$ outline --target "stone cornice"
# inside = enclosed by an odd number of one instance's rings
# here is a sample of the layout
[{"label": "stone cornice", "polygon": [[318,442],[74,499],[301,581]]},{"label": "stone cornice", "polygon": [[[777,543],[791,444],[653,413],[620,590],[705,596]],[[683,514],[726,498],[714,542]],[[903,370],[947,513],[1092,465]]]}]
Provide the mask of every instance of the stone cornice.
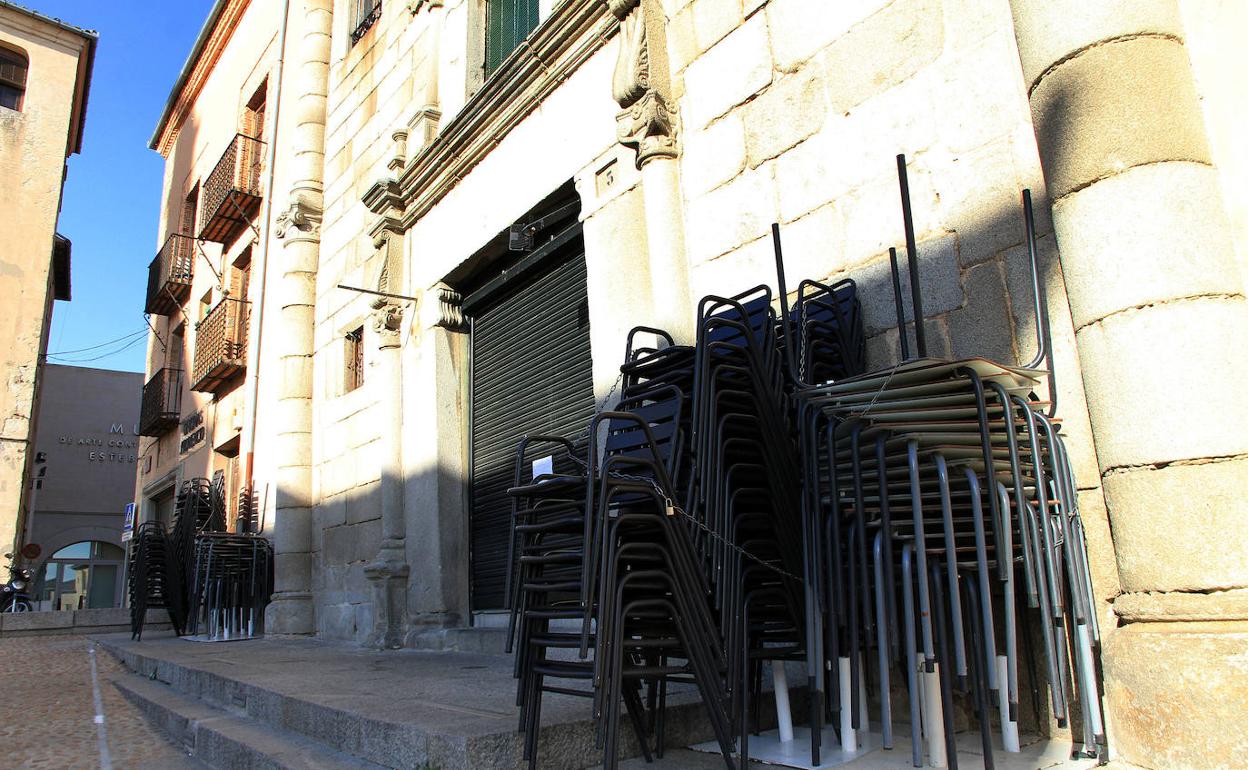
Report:
[{"label": "stone cornice", "polygon": [[378,180],[367,190],[362,199],[365,206],[374,214],[385,215],[395,212],[402,213],[405,204],[399,183],[393,179],[386,178]]},{"label": "stone cornice", "polygon": [[167,158],[184,122],[189,115],[206,81],[222,55],[251,0],[221,0],[223,6],[218,16],[208,22],[212,26],[201,31],[200,37],[171,93],[163,115],[149,146]]},{"label": "stone cornice", "polygon": [[432,208],[500,142],[564,81],[617,33],[618,24],[601,0],[567,0],[523,42],[428,146],[408,162],[400,181],[402,195],[406,203],[403,221],[407,228]]}]

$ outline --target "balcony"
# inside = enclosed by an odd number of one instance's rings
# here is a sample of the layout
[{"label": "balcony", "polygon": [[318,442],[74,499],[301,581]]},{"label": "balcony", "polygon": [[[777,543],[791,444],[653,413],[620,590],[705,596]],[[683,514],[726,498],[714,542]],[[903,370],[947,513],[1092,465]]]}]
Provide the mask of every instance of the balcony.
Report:
[{"label": "balcony", "polygon": [[250,302],[227,297],[220,301],[196,327],[194,358],[191,390],[214,393],[221,390],[246,369],[247,331],[249,318]]},{"label": "balcony", "polygon": [[195,252],[195,239],[186,235],[171,234],[150,265],[145,310],[148,314],[173,315],[186,300],[191,290]]},{"label": "balcony", "polygon": [[154,437],[162,436],[178,424],[180,416],[180,406],[182,382],[182,373],[180,369],[164,368],[155,372],[143,389],[139,425],[139,435]]},{"label": "balcony", "polygon": [[200,207],[201,213],[201,227],[198,238],[226,244],[248,227],[259,211],[261,200],[261,174],[264,158],[265,142],[240,134],[235,137],[201,187]]}]

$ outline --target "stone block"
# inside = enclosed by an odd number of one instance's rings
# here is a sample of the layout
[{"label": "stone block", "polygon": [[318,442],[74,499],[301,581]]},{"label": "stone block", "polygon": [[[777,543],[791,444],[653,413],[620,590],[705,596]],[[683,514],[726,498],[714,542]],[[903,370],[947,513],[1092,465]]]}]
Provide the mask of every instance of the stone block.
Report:
[{"label": "stone block", "polygon": [[694,28],[692,5],[686,5],[678,11],[670,15],[665,31],[667,40],[667,46],[671,71],[675,75],[679,75],[692,60],[700,53]]},{"label": "stone block", "polygon": [[931,163],[933,184],[939,197],[941,225],[958,233],[959,241],[959,259],[962,265],[975,264],[989,259],[1005,249],[1023,242],[1025,238],[1025,228],[1021,200],[1021,187],[1014,169],[1014,150],[1009,137],[1004,137],[967,154],[950,155],[941,164]]},{"label": "stone block", "polygon": [[934,120],[940,143],[952,152],[964,153],[1009,135],[1018,127],[1030,125],[1029,105],[1023,82],[1018,70],[1016,49],[1012,33],[1007,29],[990,36],[973,49],[963,52],[955,58],[943,60],[936,68],[941,79],[933,99],[935,110]]},{"label": "stone block", "polygon": [[766,234],[775,218],[775,193],[770,167],[765,166],[742,174],[727,184],[689,202],[686,215],[688,236],[687,245],[690,263],[695,265],[716,257]]},{"label": "stone block", "polygon": [[296,592],[309,590],[312,559],[312,553],[276,553],[275,558],[275,592],[290,591]]},{"label": "stone block", "polygon": [[1117,616],[1126,622],[1223,621],[1248,621],[1248,588],[1231,589],[1197,593],[1185,592],[1143,592],[1123,594],[1114,601],[1113,608]]},{"label": "stone block", "polygon": [[742,0],[695,0],[690,7],[692,9],[693,23],[698,53],[702,53],[718,42],[740,25],[743,19]]},{"label": "stone block", "polygon": [[1121,37],[1153,33],[1183,38],[1184,30],[1179,14],[1179,4],[1169,0],[1114,0],[1092,4],[1076,0],[1049,0],[1041,3],[1025,2],[1011,3],[1023,72],[1029,87],[1033,87],[1036,80],[1052,64],[1099,42]]},{"label": "stone block", "polygon": [[346,640],[355,641],[357,634],[356,617],[353,605],[347,604],[335,604],[331,605],[318,605],[316,611],[316,628],[318,636],[327,639]]},{"label": "stone block", "polygon": [[63,628],[67,632],[73,627],[75,611],[47,611],[45,612],[11,613],[0,613],[0,631],[6,633],[30,631],[49,631]]},{"label": "stone block", "polygon": [[766,9],[766,15],[771,26],[771,43],[777,66],[781,71],[792,72],[801,64],[851,29],[855,25],[889,4],[888,0],[858,0],[842,3],[828,3],[823,0],[771,0]]},{"label": "stone block", "polygon": [[[876,255],[886,255],[888,247],[897,246],[904,259],[904,228],[895,163],[891,157],[878,159],[885,172],[835,202],[842,211],[845,227],[846,260],[851,264]],[[915,230],[921,262],[937,259],[952,273],[957,273],[956,237],[951,233],[936,232],[939,207],[931,174],[923,167],[916,163],[907,168]],[[946,311],[961,305],[961,294],[959,289],[956,303],[945,306]],[[928,288],[925,281],[925,308],[927,303],[926,292],[943,291],[947,288]],[[940,298],[933,297],[934,304],[944,304]]]},{"label": "stone block", "polygon": [[1131,592],[1156,591],[1205,591],[1213,589],[1248,586],[1248,538],[1231,534],[1241,532],[1248,517],[1248,502],[1244,495],[1244,483],[1248,476],[1248,459],[1239,458],[1211,462],[1172,464],[1159,468],[1134,468],[1108,473],[1103,480],[1123,590]]},{"label": "stone block", "polygon": [[75,611],[73,615],[73,626],[83,629],[99,626],[121,626],[130,624],[130,610],[126,608],[102,608],[98,609],[84,609]]},{"label": "stone block", "polygon": [[888,330],[868,338],[866,345],[867,366],[869,370],[873,370],[885,368],[892,366],[901,360],[900,349],[897,333],[893,330]]},{"label": "stone block", "polygon": [[774,252],[770,236],[760,237],[722,256],[693,265],[690,270],[690,288],[692,295],[700,297],[708,294],[731,295],[749,288],[761,279],[770,284],[775,274]]},{"label": "stone block", "polygon": [[963,274],[963,288],[966,298],[965,306],[949,313],[947,320],[954,357],[980,357],[1006,364],[1015,364],[1017,357],[1013,348],[1014,335],[1006,293],[1004,271],[1000,262],[996,260],[969,267]]},{"label": "stone block", "polygon": [[681,178],[686,197],[691,199],[703,194],[733,179],[744,170],[746,163],[746,140],[740,112],[733,112],[712,123],[704,130],[691,132],[684,138],[680,162]]},{"label": "stone block", "polygon": [[1112,715],[1112,740],[1118,757],[1141,766],[1196,770],[1235,766],[1248,750],[1248,722],[1243,718],[1248,679],[1243,663],[1248,646],[1248,622],[1135,623],[1119,628],[1105,641],[1103,655],[1105,694]]},{"label": "stone block", "polygon": [[[871,98],[904,82],[940,56],[943,46],[943,32],[940,7],[938,0],[895,0],[850,28],[819,52],[810,64],[820,72],[827,109],[836,114],[844,114]],[[827,26],[828,9],[808,18],[807,27],[818,28]],[[850,13],[876,4],[871,1],[863,3],[836,4],[836,8],[850,6]],[[773,47],[777,37],[773,31]]]},{"label": "stone block", "polygon": [[1243,299],[1206,298],[1172,302],[1116,314],[1078,331],[1078,346],[1101,469],[1172,462],[1176,460],[1234,456],[1248,452],[1248,407],[1240,396],[1243,382],[1248,381],[1248,358],[1231,352],[1240,350],[1248,333],[1248,310]]},{"label": "stone block", "polygon": [[[924,241],[917,244],[924,313],[929,319],[963,306],[964,296],[956,256],[956,237],[950,233],[932,240]],[[888,255],[884,254],[865,265],[852,271],[851,275],[858,283],[863,305],[865,327],[869,335],[896,328],[896,309]],[[904,317],[907,322],[913,321],[909,277],[904,247],[899,249],[898,259],[901,281]]]},{"label": "stone block", "polygon": [[322,499],[314,510],[315,529],[319,531],[327,528],[345,524],[347,507],[345,495],[341,494]]},{"label": "stone block", "polygon": [[305,508],[289,508],[281,510],[278,525],[275,529],[274,542],[274,548],[279,553],[303,552],[309,550],[312,539],[313,524],[311,509]]},{"label": "stone block", "polygon": [[[787,289],[794,291],[802,279],[825,280],[843,266],[843,235],[844,229],[839,209],[828,204],[781,228],[781,237],[785,267]],[[769,284],[775,281],[768,279]]]},{"label": "stone block", "polygon": [[354,488],[343,496],[345,498],[346,522],[350,524],[357,524],[361,522],[378,519],[382,516],[380,491],[381,482],[373,481]]},{"label": "stone block", "polygon": [[691,129],[699,128],[751,97],[772,81],[772,65],[767,37],[766,14],[756,14],[687,67],[684,76],[685,96],[681,103],[683,123]]},{"label": "stone block", "polygon": [[[1110,526],[1108,511],[1103,490],[1098,487],[1078,491],[1077,496],[1080,518],[1083,525],[1087,556],[1094,597],[1098,603],[1112,602],[1122,591],[1118,572],[1113,531]],[[1095,479],[1086,479],[1090,483]]]},{"label": "stone block", "polygon": [[1139,165],[1176,160],[1211,163],[1201,114],[1186,53],[1180,42],[1153,38],[1139,38],[1098,46],[1068,61],[1044,77],[1031,95],[1032,113],[1050,195],[1056,200],[1090,183]]},{"label": "stone block", "polygon": [[749,166],[755,167],[787,150],[815,133],[823,126],[828,109],[816,68],[809,67],[791,75],[778,76],[766,90],[739,110],[745,131],[745,141]]},{"label": "stone block", "polygon": [[1008,0],[944,0],[941,4],[943,9],[945,42],[946,51],[959,51],[971,48],[993,34],[1003,31],[1013,34],[1013,20]]},{"label": "stone block", "polygon": [[1241,293],[1243,289],[1236,263],[1234,244],[1225,237],[1230,229],[1223,210],[1216,170],[1201,163],[1171,162],[1132,168],[1064,197],[1055,205],[1057,232],[1064,256],[1063,269],[1071,301],[1072,315],[1076,329],[1121,310],[1188,296]]}]

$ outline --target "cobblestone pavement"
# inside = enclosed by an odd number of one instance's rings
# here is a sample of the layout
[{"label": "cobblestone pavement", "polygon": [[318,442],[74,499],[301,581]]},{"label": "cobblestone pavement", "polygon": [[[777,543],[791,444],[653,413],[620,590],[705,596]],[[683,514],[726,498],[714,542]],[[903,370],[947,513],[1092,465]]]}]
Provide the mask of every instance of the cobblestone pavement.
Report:
[{"label": "cobblestone pavement", "polygon": [[[113,680],[127,674],[118,662],[99,647],[93,656],[90,650],[94,646],[86,637],[62,635],[0,639],[0,767],[11,768],[150,770],[202,770],[206,767],[184,755],[149,725],[112,684]],[[103,746],[97,724],[91,660],[95,660],[105,739]]]}]

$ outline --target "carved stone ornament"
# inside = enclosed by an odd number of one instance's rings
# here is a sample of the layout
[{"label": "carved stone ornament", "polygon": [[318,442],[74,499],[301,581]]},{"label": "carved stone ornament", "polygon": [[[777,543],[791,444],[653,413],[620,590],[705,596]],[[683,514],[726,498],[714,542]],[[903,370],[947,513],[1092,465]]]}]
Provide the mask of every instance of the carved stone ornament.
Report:
[{"label": "carved stone ornament", "polygon": [[623,110],[617,116],[617,137],[621,143],[636,150],[638,169],[654,158],[674,158],[678,155],[677,134],[677,115],[665,95],[670,93],[667,87],[667,70],[661,19],[655,18],[652,25],[646,14],[656,12],[645,0],[606,0],[608,7],[619,20],[619,52],[612,79],[612,95]]},{"label": "carved stone ornament", "polygon": [[402,321],[403,311],[402,307],[384,298],[378,298],[373,304],[372,323],[374,331],[379,335],[379,348],[388,348],[399,344],[399,333]]},{"label": "carved stone ornament", "polygon": [[655,158],[675,158],[679,154],[676,139],[676,114],[668,105],[663,97],[654,91],[649,91],[638,101],[617,115],[617,138],[624,145],[637,151],[636,165],[639,169],[648,161]]},{"label": "carved stone ornament", "polygon": [[468,326],[462,311],[462,296],[445,284],[438,284],[433,290],[437,300],[437,311],[438,315],[434,325],[454,331],[467,331]]},{"label": "carved stone ornament", "polygon": [[319,240],[322,218],[322,213],[319,208],[311,204],[304,197],[296,197],[290,201],[287,207],[277,217],[275,227],[275,233],[279,239],[286,239],[289,235],[292,239],[313,240]]}]

